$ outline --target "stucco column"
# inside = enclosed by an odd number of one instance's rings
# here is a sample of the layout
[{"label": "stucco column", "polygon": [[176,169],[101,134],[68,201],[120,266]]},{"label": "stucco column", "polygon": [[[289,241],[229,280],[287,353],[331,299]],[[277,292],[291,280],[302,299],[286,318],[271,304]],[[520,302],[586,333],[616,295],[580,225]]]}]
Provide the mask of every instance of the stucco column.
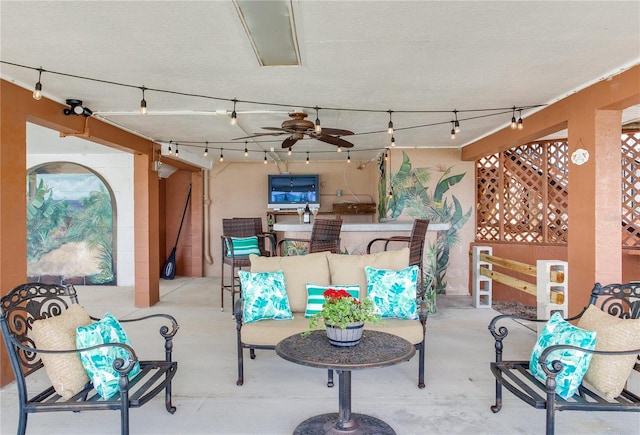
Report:
[{"label": "stucco column", "polygon": [[589,152],[589,159],[581,165],[571,162],[569,166],[569,232],[568,255],[570,292],[569,307],[570,314],[576,314],[587,303],[590,291],[596,281],[606,284],[621,282],[622,272],[620,185],[621,181],[620,137],[621,131],[621,110],[592,110],[577,111],[569,118],[568,127],[569,151],[570,155],[581,149]]},{"label": "stucco column", "polygon": [[152,171],[152,157],[148,154],[135,154],[134,159],[134,218],[135,258],[135,307],[148,307],[157,303],[160,299],[159,288],[159,280],[161,268],[159,246],[159,184],[157,172]]}]

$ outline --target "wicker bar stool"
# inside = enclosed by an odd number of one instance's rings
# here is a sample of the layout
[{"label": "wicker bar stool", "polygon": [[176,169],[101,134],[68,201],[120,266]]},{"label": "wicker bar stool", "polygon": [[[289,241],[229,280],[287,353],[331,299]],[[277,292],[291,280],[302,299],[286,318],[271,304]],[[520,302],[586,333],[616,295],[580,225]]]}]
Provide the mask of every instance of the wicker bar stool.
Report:
[{"label": "wicker bar stool", "polygon": [[[249,254],[237,255],[233,247],[233,242],[232,238],[244,238],[256,236],[258,249],[261,256],[271,256],[275,255],[275,239],[272,234],[263,232],[262,227],[262,220],[260,217],[252,218],[239,218],[235,217],[222,220],[223,228],[223,234],[221,237],[221,311],[224,311],[224,294],[225,290],[231,292],[232,302],[232,309],[235,302],[235,295],[238,294],[241,298],[241,289],[237,272],[244,267],[250,267]],[[231,270],[231,278],[229,282],[225,284],[225,265],[230,266]],[[268,250],[267,245],[266,240],[269,240]]]},{"label": "wicker bar stool", "polygon": [[385,242],[384,248],[385,252],[391,242],[401,242],[408,243],[410,253],[409,262],[409,266],[417,265],[419,268],[419,297],[424,297],[424,291],[423,260],[423,255],[426,233],[430,220],[428,219],[415,219],[413,224],[412,231],[410,236],[394,236],[387,238],[378,238],[371,240],[367,246],[367,254],[370,254],[371,247],[374,243],[382,241]]},{"label": "wicker bar stool", "polygon": [[308,243],[308,253],[328,251],[334,253],[340,253],[340,235],[342,223],[342,219],[315,219],[312,228],[310,239],[290,238],[285,238],[279,241],[277,245],[277,251],[279,255],[283,255],[282,248],[285,242],[289,242],[294,241],[299,242]]}]

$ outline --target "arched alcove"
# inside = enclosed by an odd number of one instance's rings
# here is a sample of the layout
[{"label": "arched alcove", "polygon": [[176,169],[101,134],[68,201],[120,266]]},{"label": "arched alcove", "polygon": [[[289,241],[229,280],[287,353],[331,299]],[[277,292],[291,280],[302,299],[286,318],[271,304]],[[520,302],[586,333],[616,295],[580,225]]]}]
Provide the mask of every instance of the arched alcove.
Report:
[{"label": "arched alcove", "polygon": [[88,285],[116,285],[116,206],[115,197],[109,185],[100,174],[88,167],[76,163],[59,161],[40,164],[27,170],[27,271],[30,280],[51,283],[68,283]]}]

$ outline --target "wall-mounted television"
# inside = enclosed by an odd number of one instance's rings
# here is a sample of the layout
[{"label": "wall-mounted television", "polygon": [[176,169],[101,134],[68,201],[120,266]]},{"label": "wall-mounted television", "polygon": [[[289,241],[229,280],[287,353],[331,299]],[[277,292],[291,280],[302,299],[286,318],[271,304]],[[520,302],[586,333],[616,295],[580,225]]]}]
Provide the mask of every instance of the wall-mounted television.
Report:
[{"label": "wall-mounted television", "polygon": [[295,175],[288,174],[284,175],[268,175],[268,208],[273,210],[288,209],[294,209],[305,206],[308,203],[310,207],[314,206],[319,208],[320,204],[319,177],[317,174],[313,175]]}]

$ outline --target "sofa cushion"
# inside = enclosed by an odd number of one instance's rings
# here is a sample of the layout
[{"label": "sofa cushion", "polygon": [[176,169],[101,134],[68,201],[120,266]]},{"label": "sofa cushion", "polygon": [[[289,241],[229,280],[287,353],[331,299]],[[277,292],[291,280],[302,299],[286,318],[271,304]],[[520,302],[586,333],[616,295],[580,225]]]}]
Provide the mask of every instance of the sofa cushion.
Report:
[{"label": "sofa cushion", "polygon": [[280,270],[284,272],[286,283],[286,289],[288,296],[290,307],[293,312],[304,313],[306,308],[307,300],[307,296],[306,285],[308,281],[318,285],[330,285],[330,281],[329,266],[327,260],[328,252],[320,252],[299,256],[271,257],[260,257],[256,255],[250,255],[251,268],[251,272],[274,272]]},{"label": "sofa cushion", "polygon": [[[640,319],[624,319],[609,315],[594,305],[590,305],[582,316],[577,325],[582,328],[595,331],[597,335],[595,350],[602,351],[619,351],[640,349]],[[583,379],[604,395],[607,399],[611,400],[620,395],[632,371],[638,354],[628,355],[609,356],[603,355],[593,355],[591,362]]]},{"label": "sofa cushion", "polygon": [[301,333],[305,331],[309,328],[309,319],[299,314],[292,319],[284,321],[272,320],[265,320],[258,322],[243,324],[242,329],[242,342],[245,344],[260,346],[274,346],[283,339],[297,333]]},{"label": "sofa cushion", "polygon": [[[106,346],[100,348],[80,353],[80,358],[85,369],[99,395],[106,400],[120,391],[119,381],[120,375],[112,366],[117,357],[127,361],[131,354],[126,349],[113,346]],[[126,333],[116,318],[109,313],[105,313],[102,319],[87,326],[77,327],[76,344],[79,349],[109,343],[121,343],[131,346],[131,342]],[[140,365],[136,360],[134,368],[129,372],[129,380],[140,372]]]},{"label": "sofa cushion", "polygon": [[373,300],[376,310],[376,314],[384,318],[413,319],[418,319],[416,298],[417,280],[419,269],[416,265],[399,270],[377,269],[369,266],[365,267],[368,285],[367,290],[367,297]]},{"label": "sofa cushion", "polygon": [[323,294],[327,289],[343,290],[347,291],[352,297],[359,299],[360,291],[360,287],[356,285],[352,286],[336,285],[332,284],[328,286],[320,286],[311,283],[307,283],[307,304],[305,312],[305,317],[310,318],[321,311],[325,301],[325,298]]},{"label": "sofa cushion", "polygon": [[291,319],[293,316],[289,304],[286,289],[286,284],[284,274],[281,270],[274,272],[248,272],[240,270],[238,273],[242,288],[244,301],[243,306],[243,322],[248,323],[268,319]]},{"label": "sofa cushion", "polygon": [[[48,318],[34,321],[30,335],[37,348],[48,350],[67,350],[76,349],[76,328],[91,324],[92,320],[83,307],[78,304],[72,304],[62,314]],[[43,353],[37,355],[41,357],[46,372],[57,394],[66,399],[70,398],[81,390],[90,381],[83,366],[78,353],[58,354],[49,354]]]},{"label": "sofa cushion", "polygon": [[[533,349],[529,367],[532,374],[545,383],[547,376],[538,362],[541,354],[548,347],[554,345],[570,345],[590,350],[595,349],[596,337],[595,332],[576,327],[563,319],[559,312],[555,312],[543,328]],[[550,353],[547,362],[548,366],[553,360],[561,360],[564,369],[556,375],[556,394],[566,400],[572,397],[580,385],[591,360],[592,354],[570,349],[561,349]]]},{"label": "sofa cushion", "polygon": [[367,280],[364,268],[368,266],[380,269],[399,270],[408,267],[409,261],[409,248],[403,248],[396,251],[388,251],[365,255],[355,255],[329,254],[328,259],[331,283],[338,283],[342,285],[359,285],[361,290],[360,299],[366,298]]}]

